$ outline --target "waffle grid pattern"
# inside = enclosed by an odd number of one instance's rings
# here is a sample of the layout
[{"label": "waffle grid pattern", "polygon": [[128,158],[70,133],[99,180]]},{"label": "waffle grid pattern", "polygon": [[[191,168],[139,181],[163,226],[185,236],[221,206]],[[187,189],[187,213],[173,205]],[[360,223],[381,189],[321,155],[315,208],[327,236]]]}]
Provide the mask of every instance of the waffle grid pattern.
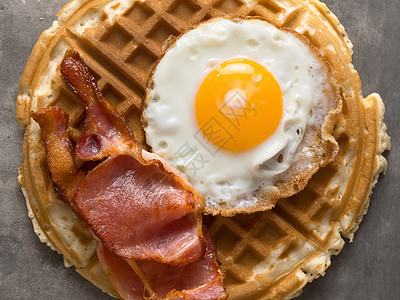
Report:
[{"label": "waffle grid pattern", "polygon": [[[259,16],[273,20],[280,20],[277,25],[294,28],[299,27],[305,20],[304,8],[299,4],[286,9],[277,1],[263,0],[251,6],[246,5],[245,1],[235,0],[210,1],[201,5],[193,0],[182,0],[178,1],[151,1],[137,2],[111,25],[106,20],[94,30],[87,30],[82,37],[69,30],[66,36],[67,43],[82,53],[84,59],[92,70],[105,97],[111,101],[119,113],[127,119],[140,142],[144,144],[144,138],[140,123],[141,103],[144,97],[147,81],[157,61],[163,54],[168,46],[183,32],[193,27],[200,22],[216,16],[225,15]],[[278,258],[283,260],[300,245],[299,240],[311,242],[318,249],[323,249],[329,243],[332,233],[324,233],[324,239],[317,232],[318,225],[332,209],[332,201],[339,188],[331,188],[328,192],[324,190],[330,179],[337,171],[336,161],[325,168],[312,180],[303,192],[288,199],[279,201],[276,209],[269,212],[231,218],[217,217],[210,229],[217,242],[219,259],[226,278],[225,283],[229,292],[237,286],[246,291],[252,287],[253,268],[266,259],[276,248],[286,244]],[[72,108],[79,111],[70,112],[73,137],[78,138],[84,114],[83,106],[74,104]],[[60,78],[61,95],[67,95],[62,103],[52,103],[68,109],[68,102],[74,96]],[[264,276],[262,280],[265,289],[276,279]],[[315,46],[319,46],[317,41],[307,32],[303,32]]]},{"label": "waffle grid pattern", "polygon": [[[286,10],[276,1],[267,0],[259,1],[250,7],[244,0],[208,0],[201,4],[194,0],[170,0],[166,1],[151,1],[137,2],[111,25],[106,18],[95,30],[87,30],[82,37],[71,30],[66,30],[66,43],[83,53],[83,57],[96,75],[100,88],[107,99],[111,101],[119,113],[128,120],[139,142],[144,146],[144,134],[139,123],[141,111],[141,104],[145,94],[147,81],[156,63],[171,43],[184,32],[194,27],[199,23],[212,17],[232,15],[249,16],[259,16],[273,20],[283,20],[276,25],[294,28],[296,24],[300,24],[304,16],[304,9],[299,5]],[[83,118],[83,109],[73,107],[71,126],[76,129]],[[60,106],[68,110],[68,97],[60,101],[56,100],[51,104]],[[59,87],[63,90],[63,95],[70,94],[63,81],[59,79]],[[79,131],[75,131],[74,136],[79,136]]]},{"label": "waffle grid pattern", "polygon": [[[341,229],[348,233],[354,225],[354,220],[361,213],[366,201],[361,192],[369,192],[368,188],[362,187],[358,196],[353,196],[358,174],[363,166],[361,159],[354,154],[360,151],[366,151],[363,144],[364,112],[358,93],[360,86],[358,75],[351,67],[351,49],[337,20],[319,1],[287,0],[203,0],[178,0],[156,1],[147,0],[137,2],[111,24],[104,16],[101,24],[80,34],[71,29],[73,18],[58,35],[54,44],[66,44],[78,50],[95,75],[102,93],[128,121],[139,143],[144,145],[145,141],[140,118],[142,101],[144,97],[147,81],[157,61],[176,37],[200,22],[221,15],[259,16],[270,20],[283,27],[289,27],[298,31],[317,47],[333,67],[344,101],[343,112],[333,133],[341,149],[335,160],[316,174],[302,192],[288,199],[281,199],[272,211],[247,215],[239,215],[232,218],[218,217],[210,218],[210,231],[216,239],[218,255],[222,270],[226,276],[225,283],[231,299],[263,298],[267,299],[287,297],[301,289],[307,281],[319,276],[330,265],[328,260],[320,269],[319,274],[311,274],[305,282],[298,280],[297,271],[307,272],[305,265],[314,257],[327,251],[337,254],[343,245],[331,248],[340,222],[345,214],[349,220]],[[84,114],[84,109],[57,73],[52,83],[53,90],[59,91],[50,104],[60,106],[70,114],[70,132],[73,139],[78,139],[81,133]],[[278,265],[287,265],[294,254],[298,254],[297,261],[286,270]],[[96,0],[90,0],[81,12],[82,16],[96,4]],[[254,271],[260,265],[264,266],[257,276]],[[43,175],[47,170],[42,160]],[[376,149],[370,149],[370,153],[376,153]],[[348,167],[350,163],[356,167]],[[342,181],[335,181],[339,177]]]}]

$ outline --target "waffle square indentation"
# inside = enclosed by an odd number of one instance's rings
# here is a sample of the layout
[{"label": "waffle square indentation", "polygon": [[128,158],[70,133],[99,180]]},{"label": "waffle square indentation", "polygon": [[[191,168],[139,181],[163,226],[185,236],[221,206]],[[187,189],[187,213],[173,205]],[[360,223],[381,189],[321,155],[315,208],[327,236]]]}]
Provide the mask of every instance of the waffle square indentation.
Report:
[{"label": "waffle square indentation", "polygon": [[130,33],[129,33],[123,28],[117,24],[115,24],[106,34],[102,39],[103,41],[109,45],[110,45],[119,52],[130,42],[133,38]]},{"label": "waffle square indentation", "polygon": [[206,21],[214,17],[210,14],[209,13],[205,14],[205,15],[202,19],[201,21],[204,22],[202,21]]},{"label": "waffle square indentation", "polygon": [[286,260],[290,258],[290,255],[292,255],[297,252],[294,251],[299,247],[299,246],[297,241],[293,241],[286,245],[286,246],[282,252],[281,253],[279,257],[279,259],[284,260]]},{"label": "waffle square indentation", "polygon": [[224,280],[225,287],[226,286],[232,286],[236,285],[241,284],[246,281],[244,280],[246,279],[238,278],[237,274],[233,272],[227,271],[225,275],[227,277]]},{"label": "waffle square indentation", "polygon": [[277,226],[273,221],[267,220],[264,224],[263,228],[257,236],[257,240],[258,239],[263,242],[264,245],[271,248],[275,248],[275,245],[284,239],[287,235],[287,233],[282,229]]},{"label": "waffle square indentation", "polygon": [[162,47],[167,40],[172,36],[176,37],[177,36],[179,35],[179,31],[177,30],[165,21],[161,20],[151,29],[147,36],[148,37],[159,44]]},{"label": "waffle square indentation", "polygon": [[260,0],[259,2],[258,0],[258,5],[262,6],[263,7],[274,14],[276,14],[280,13],[283,9],[283,8],[279,6],[276,2],[277,1],[271,0]]},{"label": "waffle square indentation", "polygon": [[136,69],[140,70],[145,74],[150,74],[151,71],[158,57],[145,47],[141,45],[132,53],[132,55],[128,58],[127,63],[130,64],[134,65]]},{"label": "waffle square indentation", "polygon": [[224,226],[222,226],[218,233],[215,235],[215,239],[217,244],[217,248],[224,253],[229,253],[231,249],[235,246],[240,239],[238,236],[237,236],[230,230]]},{"label": "waffle square indentation", "polygon": [[191,18],[196,12],[200,10],[200,6],[190,0],[182,0],[174,2],[168,10],[168,12],[174,15],[183,20],[187,20]]},{"label": "waffle square indentation", "polygon": [[300,8],[293,10],[291,13],[286,16],[286,18],[281,25],[282,27],[286,27],[293,28],[297,27],[297,25],[300,25],[305,14],[304,15],[304,10]]},{"label": "waffle square indentation", "polygon": [[131,20],[137,25],[141,25],[145,23],[154,13],[153,9],[142,3],[138,2],[136,2],[136,4],[129,10],[125,13],[125,16]]},{"label": "waffle square indentation", "polygon": [[103,96],[115,107],[116,107],[127,98],[123,95],[115,88],[111,85],[110,84],[106,84],[102,91]]},{"label": "waffle square indentation", "polygon": [[331,163],[324,167],[319,169],[318,172],[318,176],[314,176],[312,179],[314,183],[315,181],[318,185],[323,186],[327,186],[329,182],[330,182],[332,178],[337,172],[337,170],[335,166]]},{"label": "waffle square indentation", "polygon": [[264,260],[264,258],[261,254],[256,251],[251,247],[247,246],[240,257],[237,261],[237,262],[239,265],[243,265],[249,268],[249,269],[253,269],[260,261]]},{"label": "waffle square indentation", "polygon": [[308,210],[313,206],[317,199],[320,195],[319,195],[309,187],[307,186],[304,190],[286,200],[289,204],[290,205],[295,207],[298,211],[302,212],[307,213]]},{"label": "waffle square indentation", "polygon": [[240,224],[242,227],[247,228],[252,224],[254,220],[259,218],[259,214],[240,214],[238,215],[237,215],[233,218],[235,222]]},{"label": "waffle square indentation", "polygon": [[222,1],[218,1],[214,6],[216,8],[225,13],[234,13],[238,11],[243,5],[243,2],[239,0],[220,0]]}]

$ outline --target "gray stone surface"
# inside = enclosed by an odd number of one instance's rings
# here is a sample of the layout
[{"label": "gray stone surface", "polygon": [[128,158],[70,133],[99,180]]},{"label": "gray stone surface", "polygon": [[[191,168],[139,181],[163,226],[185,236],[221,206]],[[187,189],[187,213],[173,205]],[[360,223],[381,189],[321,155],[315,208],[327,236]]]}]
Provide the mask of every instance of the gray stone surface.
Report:
[{"label": "gray stone surface", "polygon": [[[381,178],[373,194],[369,211],[355,237],[354,243],[346,245],[338,257],[334,257],[325,277],[319,279],[308,285],[299,299],[400,299],[400,199],[399,194],[400,172],[400,127],[397,120],[400,115],[399,74],[400,58],[400,0],[326,0],[327,5],[340,19],[354,44],[354,64],[362,79],[364,95],[379,91],[386,105],[386,120],[388,131],[392,138],[392,149],[386,156],[390,164],[386,176]],[[41,32],[50,26],[58,11],[68,0],[0,0],[0,115],[0,147],[1,163],[0,184],[1,188],[0,215],[0,299],[111,299],[78,275],[72,268],[64,268],[61,256],[41,243],[33,232],[31,223],[28,218],[24,199],[17,182],[17,169],[20,165],[23,133],[18,127],[14,118],[16,97],[18,93],[19,80],[32,48]]]}]

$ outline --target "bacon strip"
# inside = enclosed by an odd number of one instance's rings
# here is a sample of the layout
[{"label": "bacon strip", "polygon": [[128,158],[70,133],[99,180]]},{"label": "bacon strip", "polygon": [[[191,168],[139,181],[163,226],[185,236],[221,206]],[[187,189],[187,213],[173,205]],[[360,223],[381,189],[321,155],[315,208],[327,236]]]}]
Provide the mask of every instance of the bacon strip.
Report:
[{"label": "bacon strip", "polygon": [[203,197],[186,182],[174,167],[155,154],[144,151],[138,146],[124,120],[101,94],[96,82],[77,52],[70,52],[63,62],[61,70],[66,80],[85,105],[87,113],[84,132],[75,150],[80,159],[92,161],[108,158],[87,174],[79,169],[74,159],[73,148],[67,133],[68,116],[61,109],[53,107],[44,109],[31,115],[41,125],[50,174],[56,191],[68,202],[79,217],[90,225],[96,237],[100,238],[98,249],[98,258],[105,268],[113,284],[124,299],[139,299],[144,296],[152,298],[215,299],[225,299],[226,295],[215,257],[215,247],[210,236],[204,231],[205,240],[202,235],[201,213],[204,203]]},{"label": "bacon strip", "polygon": [[137,261],[146,277],[151,284],[155,293],[160,297],[168,299],[175,297],[180,297],[184,299],[197,299],[201,300],[212,299],[226,299],[227,295],[222,282],[222,276],[219,271],[215,253],[216,249],[212,238],[203,225],[203,235],[206,240],[206,251],[204,257],[195,263],[187,265],[183,267],[176,267],[149,261]]},{"label": "bacon strip", "polygon": [[191,193],[186,190],[170,176],[164,173],[155,165],[144,166],[130,156],[123,155],[115,157],[111,157],[94,169],[80,186],[75,197],[75,202],[80,215],[84,216],[86,221],[108,249],[120,256],[129,259],[152,259],[164,263],[179,265],[184,265],[198,260],[203,255],[203,245],[198,233],[197,218],[195,213],[196,203]]},{"label": "bacon strip", "polygon": [[99,160],[113,153],[119,153],[127,148],[135,148],[134,152],[140,151],[138,146],[133,138],[131,133],[124,121],[115,110],[111,104],[104,98],[99,89],[96,81],[77,51],[69,50],[61,65],[60,71],[63,75],[65,80],[83,103],[86,109],[86,113],[84,132],[76,147],[76,153],[79,158],[85,161],[94,160]]},{"label": "bacon strip", "polygon": [[[150,261],[136,261],[140,267],[145,280],[151,284],[150,291],[146,290],[142,284],[140,292],[136,288],[138,286],[136,281],[139,277],[129,266],[127,262],[109,251],[103,251],[100,260],[111,278],[118,278],[118,282],[114,285],[122,298],[131,300],[138,299],[142,299],[142,295],[149,294],[156,298],[167,299],[206,300],[227,299],[227,294],[223,286],[222,277],[218,269],[218,265],[215,255],[215,246],[211,237],[203,226],[203,234],[206,239],[206,252],[203,258],[195,263],[182,267],[174,267]],[[135,289],[135,294],[132,293],[132,285]]]},{"label": "bacon strip", "polygon": [[201,235],[201,213],[204,203],[202,196],[183,180],[172,166],[157,156],[141,149],[133,138],[123,118],[120,117],[112,106],[102,95],[93,76],[77,52],[69,51],[61,66],[61,72],[67,82],[86,107],[86,116],[84,133],[76,148],[77,155],[86,160],[95,160],[111,155],[109,159],[92,171],[76,193],[75,204],[79,212],[108,249],[127,259],[151,259],[164,263],[183,265],[196,261],[202,256],[204,249],[204,242]]},{"label": "bacon strip", "polygon": [[42,137],[44,141],[46,157],[50,176],[54,184],[55,191],[66,200],[71,207],[76,210],[74,195],[77,189],[86,175],[78,168],[73,155],[73,147],[67,132],[68,122],[68,116],[62,109],[55,107],[43,108],[38,112],[31,114],[34,120],[38,123],[42,130]]}]

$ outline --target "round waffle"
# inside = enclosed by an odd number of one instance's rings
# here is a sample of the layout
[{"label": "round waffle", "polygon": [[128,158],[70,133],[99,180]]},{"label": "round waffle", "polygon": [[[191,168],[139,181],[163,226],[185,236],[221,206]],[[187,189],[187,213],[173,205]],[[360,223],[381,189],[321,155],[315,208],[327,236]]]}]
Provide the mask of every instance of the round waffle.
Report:
[{"label": "round waffle", "polygon": [[84,109],[61,78],[58,69],[66,49],[72,47],[79,51],[94,74],[104,95],[128,121],[139,143],[145,144],[140,118],[146,83],[155,63],[175,37],[202,21],[212,17],[234,15],[263,17],[280,26],[292,28],[307,38],[321,53],[331,65],[338,83],[343,103],[343,110],[334,129],[334,137],[338,142],[340,150],[334,161],[316,173],[303,191],[287,199],[280,199],[275,208],[267,212],[232,217],[210,217],[207,221],[217,244],[218,259],[226,276],[225,284],[231,299],[279,299],[297,295],[306,283],[320,276],[330,264],[330,255],[339,253],[344,244],[341,234],[351,239],[368,207],[370,193],[380,172],[386,169],[386,161],[381,155],[390,145],[383,120],[384,106],[378,94],[362,97],[360,79],[351,62],[352,45],[340,23],[324,4],[311,0],[261,0],[257,1],[227,0],[205,0],[201,2],[192,0],[145,1],[75,0],[66,5],[59,14],[59,20],[48,30],[43,33],[34,49],[23,74],[17,103],[16,116],[20,125],[26,128],[23,153],[24,165],[20,168],[19,179],[26,199],[30,217],[41,240],[64,255],[66,265],[74,265],[80,274],[112,295],[118,296],[110,283],[95,254],[96,243],[92,238],[86,225],[80,222],[67,205],[54,194],[52,183],[49,178],[39,128],[29,117],[29,113],[50,105],[58,105],[69,113],[71,138],[77,139],[81,134]]}]

